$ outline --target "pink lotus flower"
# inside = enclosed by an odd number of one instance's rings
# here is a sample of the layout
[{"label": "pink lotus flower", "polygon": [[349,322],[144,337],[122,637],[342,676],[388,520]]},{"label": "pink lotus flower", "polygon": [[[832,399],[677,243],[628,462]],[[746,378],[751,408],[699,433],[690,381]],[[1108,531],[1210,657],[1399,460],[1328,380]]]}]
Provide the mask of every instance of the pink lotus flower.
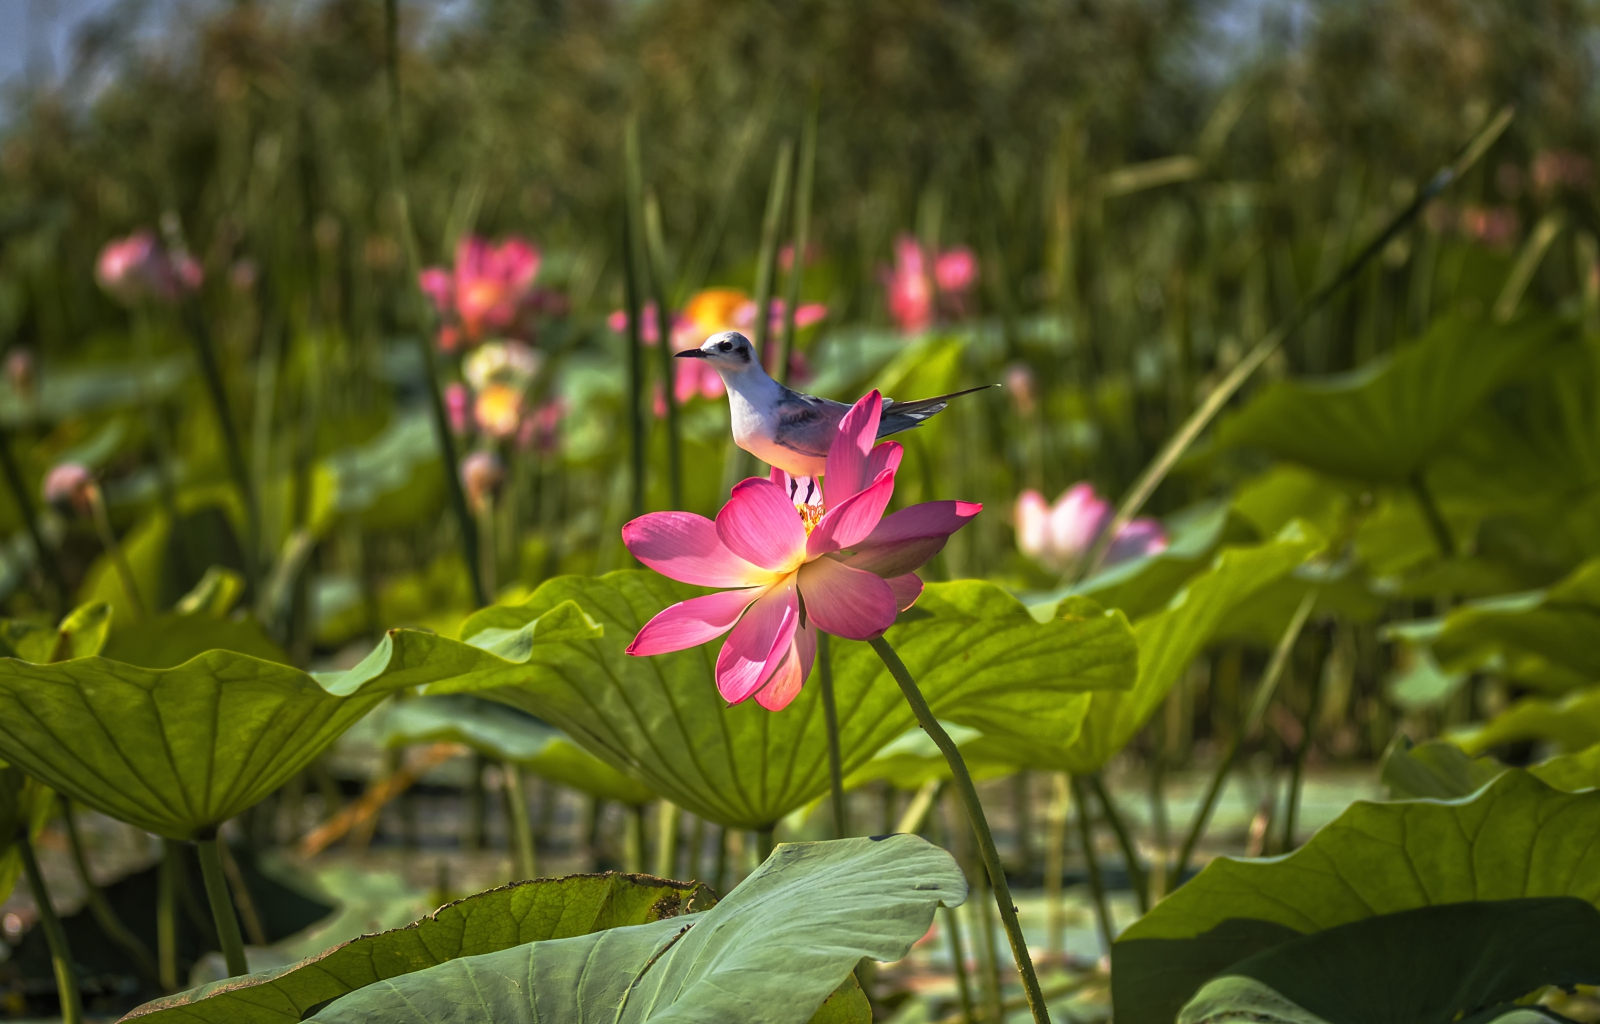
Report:
[{"label": "pink lotus flower", "polygon": [[[1049,505],[1038,491],[1029,489],[1018,496],[1015,525],[1019,550],[1057,572],[1066,571],[1089,551],[1112,517],[1113,511],[1109,503],[1098,496],[1090,483],[1079,482],[1060,495],[1054,505]],[[1167,546],[1166,534],[1156,519],[1142,518],[1131,522],[1120,531],[1108,550],[1104,565],[1163,551]]]},{"label": "pink lotus flower", "polygon": [[425,268],[419,276],[419,284],[441,314],[459,324],[459,335],[452,334],[448,340],[441,334],[441,346],[449,350],[463,341],[476,342],[491,334],[510,330],[530,297],[541,260],[540,252],[524,239],[513,237],[496,246],[478,237],[469,236],[458,243],[453,270],[436,267]]},{"label": "pink lotus flower", "polygon": [[890,313],[905,334],[916,334],[927,329],[941,312],[948,317],[963,315],[963,296],[976,282],[978,267],[976,258],[970,249],[960,245],[936,254],[927,252],[913,236],[903,234],[896,239],[894,266],[883,273]]},{"label": "pink lotus flower", "polygon": [[732,704],[754,697],[767,710],[781,710],[795,697],[812,667],[818,630],[854,640],[880,636],[919,595],[923,584],[914,571],[941,550],[947,538],[981,510],[981,505],[952,500],[910,506],[885,518],[903,448],[896,441],[873,445],[882,411],[882,397],[874,390],[847,412],[828,453],[822,484],[774,470],[769,478],[749,478],[737,485],[715,521],[685,512],[651,513],[622,528],[626,546],[643,564],[679,582],[732,589],[683,601],[660,612],[642,628],[627,653],[641,656],[684,650],[731,632],[716,661],[718,692]]},{"label": "pink lotus flower", "polygon": [[977,260],[970,248],[959,246],[948,250],[939,255],[934,264],[934,277],[940,292],[961,293],[966,291],[975,283],[977,275]]},{"label": "pink lotus flower", "polygon": [[168,251],[149,230],[142,230],[106,244],[99,253],[96,264],[96,280],[106,292],[126,306],[143,301],[173,302],[198,290],[203,281],[203,268],[184,251]]},{"label": "pink lotus flower", "polygon": [[468,418],[472,399],[469,391],[463,384],[452,382],[444,388],[443,397],[447,415],[452,432],[457,435],[464,435],[468,429]]},{"label": "pink lotus flower", "polygon": [[45,502],[60,508],[70,508],[82,515],[88,515],[92,507],[92,493],[97,485],[91,472],[84,465],[74,462],[66,462],[53,467],[44,480],[42,491]]}]

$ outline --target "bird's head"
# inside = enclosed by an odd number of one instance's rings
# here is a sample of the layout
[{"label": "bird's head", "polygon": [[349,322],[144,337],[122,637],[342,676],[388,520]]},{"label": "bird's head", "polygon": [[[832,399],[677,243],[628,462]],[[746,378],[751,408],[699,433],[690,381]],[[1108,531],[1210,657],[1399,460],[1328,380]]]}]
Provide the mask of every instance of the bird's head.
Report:
[{"label": "bird's head", "polygon": [[764,373],[750,341],[741,333],[734,331],[726,331],[710,336],[698,349],[687,349],[676,353],[677,358],[705,359],[716,371],[725,376],[736,376],[753,369]]}]

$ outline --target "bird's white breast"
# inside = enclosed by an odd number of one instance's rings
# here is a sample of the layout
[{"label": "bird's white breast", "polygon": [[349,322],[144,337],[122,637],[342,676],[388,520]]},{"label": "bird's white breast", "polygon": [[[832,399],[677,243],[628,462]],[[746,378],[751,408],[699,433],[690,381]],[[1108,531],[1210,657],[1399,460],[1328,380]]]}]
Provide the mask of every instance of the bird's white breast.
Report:
[{"label": "bird's white breast", "polygon": [[735,444],[764,462],[782,469],[794,476],[818,476],[824,471],[825,459],[814,458],[777,444],[778,402],[782,390],[768,378],[756,381],[728,380],[731,428]]}]

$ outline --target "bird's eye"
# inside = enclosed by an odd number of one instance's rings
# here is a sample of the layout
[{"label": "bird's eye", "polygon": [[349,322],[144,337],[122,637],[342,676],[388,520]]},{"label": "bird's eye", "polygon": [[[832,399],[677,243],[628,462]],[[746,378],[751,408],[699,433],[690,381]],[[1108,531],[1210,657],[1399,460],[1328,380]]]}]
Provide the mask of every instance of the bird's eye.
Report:
[{"label": "bird's eye", "polygon": [[732,344],[727,341],[719,342],[719,349],[724,352],[732,350]]}]

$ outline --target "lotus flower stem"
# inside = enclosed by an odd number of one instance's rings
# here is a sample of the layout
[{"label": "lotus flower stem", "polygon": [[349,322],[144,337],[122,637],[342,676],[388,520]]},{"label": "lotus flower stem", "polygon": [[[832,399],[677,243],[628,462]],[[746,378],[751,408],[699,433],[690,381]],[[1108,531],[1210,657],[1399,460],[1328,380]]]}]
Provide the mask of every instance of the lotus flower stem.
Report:
[{"label": "lotus flower stem", "polygon": [[114,567],[125,595],[137,619],[142,620],[149,618],[148,610],[140,594],[135,577],[118,540],[111,526],[102,491],[98,484],[92,482],[87,490],[93,521],[102,544]]},{"label": "lotus flower stem", "polygon": [[125,925],[106,899],[102,890],[93,880],[71,803],[63,797],[62,810],[72,856],[81,881],[85,888],[88,906],[97,923],[106,936],[126,953],[141,977],[151,984],[160,984],[157,964],[148,947]]},{"label": "lotus flower stem", "polygon": [[910,673],[890,643],[882,636],[868,641],[897,682],[919,723],[941,750],[952,772],[954,782],[974,831],[979,849],[1028,999],[1029,1008],[1037,1024],[1049,1024],[1049,1017],[995,843],[971,777],[957,746],[935,717]]},{"label": "lotus flower stem", "polygon": [[501,767],[511,827],[514,858],[515,880],[538,878],[536,866],[535,837],[528,806],[528,800],[521,768],[517,764],[507,761]]},{"label": "lotus flower stem", "polygon": [[1053,958],[1062,957],[1065,951],[1065,908],[1062,901],[1067,821],[1071,803],[1068,777],[1062,773],[1055,773],[1052,778],[1052,796],[1046,814],[1048,828],[1044,884],[1047,921],[1047,954]]},{"label": "lotus flower stem", "polygon": [[755,830],[757,864],[764,863],[770,856],[774,848],[774,829],[770,827]]},{"label": "lotus flower stem", "polygon": [[[626,209],[623,216],[622,252],[623,256],[624,296],[627,313],[627,370],[628,419],[630,434],[630,515],[636,517],[643,514],[645,503],[646,438],[643,407],[644,397],[644,370],[642,346],[642,299],[638,279],[638,266],[635,258],[634,219]],[[670,390],[673,382],[669,379],[663,386]],[[667,338],[660,338],[660,344],[667,345]]]},{"label": "lotus flower stem", "polygon": [[229,976],[238,976],[248,973],[248,969],[240,925],[229,890],[216,835],[214,830],[196,841],[205,890]]},{"label": "lotus flower stem", "polygon": [[1141,915],[1149,911],[1150,905],[1149,885],[1137,846],[1099,773],[1087,776],[1088,785],[1092,788],[1115,835],[1124,858],[1127,874],[1138,902]]},{"label": "lotus flower stem", "polygon": [[831,637],[826,633],[819,632],[817,640],[817,666],[827,737],[834,839],[849,837],[848,811],[843,786],[841,745],[831,657]]},{"label": "lotus flower stem", "polygon": [[815,172],[819,107],[819,91],[814,85],[806,121],[802,131],[794,207],[794,229],[791,264],[777,372],[779,381],[788,383],[805,262],[804,255],[809,244],[810,221]]},{"label": "lotus flower stem", "polygon": [[160,984],[164,992],[178,991],[177,948],[177,897],[178,874],[181,869],[180,848],[174,840],[163,839],[163,856],[159,867],[156,916],[158,968]]},{"label": "lotus flower stem", "polygon": [[624,870],[635,873],[643,873],[647,863],[646,819],[646,804],[629,805],[625,821],[625,863]]},{"label": "lotus flower stem", "polygon": [[54,593],[56,611],[63,613],[70,601],[70,591],[53,549],[46,544],[32,499],[10,446],[9,434],[0,426],[0,471],[3,475],[10,495],[22,518],[34,547],[44,577]]},{"label": "lotus flower stem", "polygon": [[730,835],[726,826],[719,826],[713,877],[714,881],[713,888],[720,894],[726,895],[728,891],[726,884],[728,877],[729,845]]},{"label": "lotus flower stem", "polygon": [[654,872],[659,878],[674,878],[677,866],[681,817],[680,810],[677,805],[664,799],[657,802],[657,846]]},{"label": "lotus flower stem", "polygon": [[1408,482],[1409,486],[1419,505],[1441,555],[1445,559],[1453,559],[1457,553],[1456,545],[1447,522],[1425,479],[1424,475],[1420,470],[1412,474]]},{"label": "lotus flower stem", "polygon": [[45,934],[58,989],[63,1024],[80,1024],[82,1017],[81,997],[65,930],[52,905],[50,895],[36,859],[26,824],[18,832],[16,843]]},{"label": "lotus flower stem", "polygon": [[1093,903],[1104,952],[1109,953],[1114,939],[1113,925],[1107,903],[1103,879],[1094,845],[1094,839],[1089,808],[1088,789],[1081,776],[1073,776],[1071,781],[1079,834]]},{"label": "lotus flower stem", "polygon": [[251,476],[243,452],[238,431],[230,411],[230,404],[209,332],[195,303],[191,300],[184,305],[187,332],[191,339],[210,402],[222,436],[225,457],[245,511],[247,536],[244,545],[243,569],[246,580],[253,586],[258,584],[258,561],[260,557],[261,531],[260,513]]},{"label": "lotus flower stem", "polygon": [[246,880],[227,843],[219,843],[218,848],[228,885],[239,914],[243,930],[252,945],[267,946],[268,938]]},{"label": "lotus flower stem", "polygon": [[945,906],[940,908],[948,936],[953,971],[957,985],[959,1003],[962,1013],[961,1019],[968,1024],[974,1020],[971,992],[960,931],[959,913],[956,908]]},{"label": "lotus flower stem", "polygon": [[1316,602],[1316,590],[1310,590],[1304,597],[1279,640],[1245,717],[1236,730],[1215,770],[1169,876],[1168,887],[1174,889],[1181,884],[1196,845],[1206,829],[1223,785],[1238,755],[1244,738],[1254,733],[1259,726],[1285,668],[1294,645]]},{"label": "lotus flower stem", "polygon": [[411,218],[401,143],[401,94],[399,74],[399,27],[398,0],[385,0],[387,113],[387,146],[391,184],[409,281],[407,293],[413,308],[413,319],[420,333],[430,410],[436,440],[445,468],[444,478],[458,530],[458,534],[477,606],[487,606],[491,600],[480,576],[475,525],[460,476],[456,445],[444,401],[437,353],[425,330],[431,319],[428,302],[420,287],[421,260]]},{"label": "lotus flower stem", "polygon": [[[659,342],[657,349],[668,437],[668,471],[670,508],[682,508],[683,469],[680,416],[674,379],[676,371],[672,348],[668,341],[672,333],[672,314],[668,299],[666,259],[658,203],[652,193],[642,203],[642,236],[644,263],[647,270],[655,306]],[[629,138],[633,145],[633,160],[630,164],[630,183],[638,171],[637,134]]]},{"label": "lotus flower stem", "polygon": [[1281,837],[1280,852],[1291,853],[1296,847],[1296,831],[1306,758],[1314,740],[1314,734],[1320,709],[1325,671],[1322,664],[1312,673],[1307,710],[1303,722],[1302,739],[1296,751],[1285,801],[1284,824]]},{"label": "lotus flower stem", "polygon": [[1369,243],[1343,266],[1339,273],[1303,301],[1287,319],[1261,339],[1195,409],[1137,479],[1076,575],[1080,581],[1099,568],[1116,536],[1136,515],[1186,451],[1244,384],[1278,347],[1347,284],[1422,212],[1436,196],[1468,170],[1503,133],[1513,119],[1514,109],[1504,106],[1468,144],[1462,148],[1450,164],[1438,171],[1418,192],[1409,205],[1394,215]]},{"label": "lotus flower stem", "polygon": [[783,213],[787,203],[794,148],[792,140],[785,138],[780,145],[769,189],[758,256],[755,294],[756,314],[754,342],[758,356],[764,366],[771,366],[770,338],[771,302],[777,255],[777,241]]}]

